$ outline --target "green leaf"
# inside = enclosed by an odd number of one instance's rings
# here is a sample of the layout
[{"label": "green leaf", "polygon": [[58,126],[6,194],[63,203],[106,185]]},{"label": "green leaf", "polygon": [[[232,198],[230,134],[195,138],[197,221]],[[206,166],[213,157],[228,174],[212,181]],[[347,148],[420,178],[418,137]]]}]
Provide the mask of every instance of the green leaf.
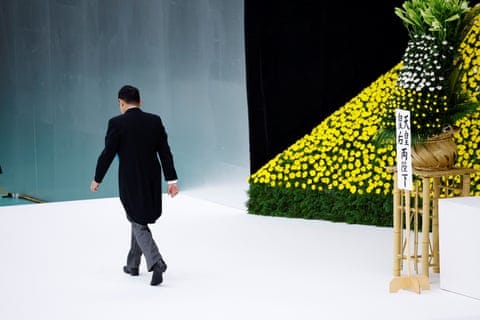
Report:
[{"label": "green leaf", "polygon": [[460,19],[460,15],[457,13],[458,14],[453,15],[445,20],[445,22],[449,22],[453,21],[458,20]]}]

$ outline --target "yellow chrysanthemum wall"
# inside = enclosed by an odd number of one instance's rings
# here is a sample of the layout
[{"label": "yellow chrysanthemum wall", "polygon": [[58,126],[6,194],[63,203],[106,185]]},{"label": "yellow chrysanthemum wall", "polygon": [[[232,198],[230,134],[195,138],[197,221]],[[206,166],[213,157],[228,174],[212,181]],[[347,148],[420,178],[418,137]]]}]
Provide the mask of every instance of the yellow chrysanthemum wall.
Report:
[{"label": "yellow chrysanthemum wall", "polygon": [[[477,15],[473,22],[472,26],[459,47],[460,57],[460,77],[461,89],[467,93],[473,101],[478,102],[480,91],[480,15]],[[454,137],[458,147],[459,158],[457,162],[459,166],[468,167],[480,168],[480,109],[477,108],[477,111],[470,116],[457,121],[456,125],[460,127],[461,131]],[[478,173],[474,179],[475,188],[474,189],[475,195],[480,195],[480,176]]]},{"label": "yellow chrysanthemum wall", "polygon": [[[283,191],[297,189],[318,192],[319,196],[326,191],[346,191],[359,196],[368,194],[384,196],[392,194],[392,177],[384,168],[395,165],[395,151],[393,146],[379,148],[374,145],[374,138],[380,126],[385,109],[386,102],[396,88],[396,82],[401,63],[383,75],[341,108],[332,114],[308,134],[270,161],[254,174],[249,177],[250,189],[250,197],[256,197],[254,186],[261,186],[273,189],[282,189],[283,195],[288,194]],[[461,87],[476,101],[480,92],[480,15],[472,21],[472,27],[459,47],[460,57],[462,63],[460,67]],[[458,165],[464,167],[473,167],[480,170],[480,107],[477,112],[455,123],[462,129],[455,137],[458,148]],[[480,195],[480,174],[472,176],[471,195]],[[261,197],[267,197],[264,187]]]},{"label": "yellow chrysanthemum wall", "polygon": [[311,132],[286,150],[278,155],[250,177],[250,183],[257,184],[267,184],[271,187],[296,188],[308,189],[321,191],[327,189],[348,190],[352,193],[391,193],[391,175],[386,172],[384,166],[393,166],[395,162],[395,152],[392,147],[386,148],[376,148],[372,142],[372,138],[378,130],[380,124],[379,109],[386,101],[396,82],[400,65],[381,77],[344,106],[331,115]]}]

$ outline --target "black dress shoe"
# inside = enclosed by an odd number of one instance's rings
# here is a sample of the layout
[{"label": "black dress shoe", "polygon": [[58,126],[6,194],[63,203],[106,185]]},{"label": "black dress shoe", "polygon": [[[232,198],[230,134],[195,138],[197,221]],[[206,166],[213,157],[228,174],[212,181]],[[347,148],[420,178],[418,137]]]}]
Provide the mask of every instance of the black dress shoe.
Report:
[{"label": "black dress shoe", "polygon": [[161,262],[157,262],[152,268],[153,273],[151,281],[151,285],[154,286],[161,284],[163,281],[163,274],[166,270],[167,269],[167,265],[165,263]]},{"label": "black dress shoe", "polygon": [[124,266],[123,269],[124,272],[131,275],[132,276],[138,276],[139,274],[139,268],[130,267],[126,266]]}]

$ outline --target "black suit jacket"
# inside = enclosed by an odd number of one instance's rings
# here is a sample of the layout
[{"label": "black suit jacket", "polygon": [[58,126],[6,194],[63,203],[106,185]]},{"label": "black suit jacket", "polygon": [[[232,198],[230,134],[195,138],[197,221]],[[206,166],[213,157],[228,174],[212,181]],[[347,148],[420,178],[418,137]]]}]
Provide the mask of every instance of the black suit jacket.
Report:
[{"label": "black suit jacket", "polygon": [[162,182],[161,175],[162,167],[166,180],[176,180],[177,176],[165,129],[159,116],[144,112],[138,108],[133,108],[128,110],[122,115],[110,119],[105,139],[105,147],[98,159],[95,174],[95,181],[101,183],[114,157],[118,154],[119,160],[119,188],[120,198],[129,218],[137,223],[142,224],[154,223],[160,216],[162,211]]}]

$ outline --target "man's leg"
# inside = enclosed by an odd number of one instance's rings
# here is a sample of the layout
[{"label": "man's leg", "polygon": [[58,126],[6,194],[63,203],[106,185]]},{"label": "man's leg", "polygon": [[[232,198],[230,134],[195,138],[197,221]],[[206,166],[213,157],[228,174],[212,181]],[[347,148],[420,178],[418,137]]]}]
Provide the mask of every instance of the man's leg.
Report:
[{"label": "man's leg", "polygon": [[127,256],[127,263],[125,267],[124,266],[124,271],[132,275],[138,275],[139,273],[139,268],[141,260],[142,251],[135,238],[133,230],[133,226],[132,225],[131,238],[131,243],[130,250]]},{"label": "man's leg", "polygon": [[152,271],[155,264],[163,265],[165,264],[156,244],[153,238],[150,230],[147,225],[141,225],[131,221],[132,225],[132,235],[133,237],[132,242],[134,239],[136,243],[145,257],[147,264],[148,271]]}]

